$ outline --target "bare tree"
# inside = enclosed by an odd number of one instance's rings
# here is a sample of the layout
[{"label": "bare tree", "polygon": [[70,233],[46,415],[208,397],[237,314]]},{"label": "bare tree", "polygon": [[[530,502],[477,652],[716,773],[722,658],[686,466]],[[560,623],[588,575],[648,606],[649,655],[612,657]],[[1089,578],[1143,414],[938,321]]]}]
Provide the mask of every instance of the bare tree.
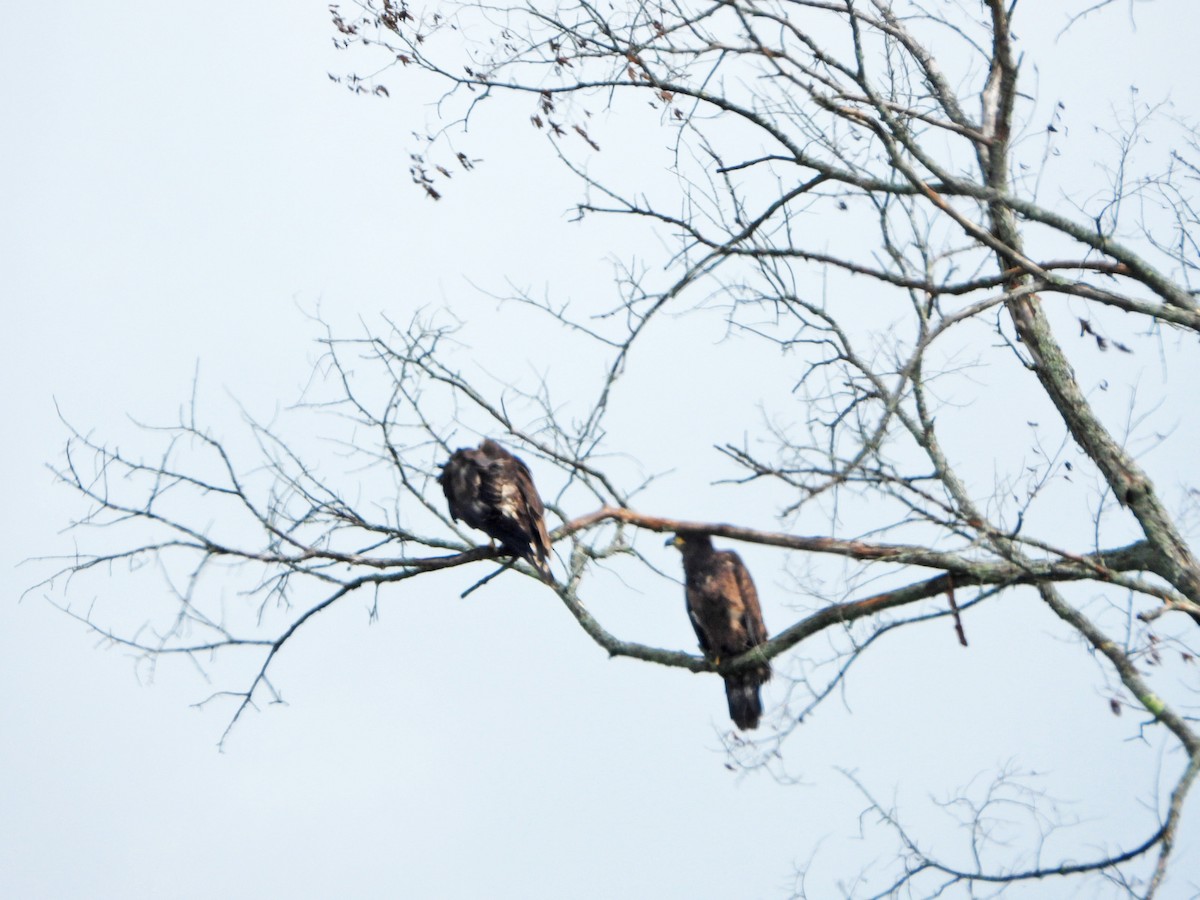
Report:
[{"label": "bare tree", "polygon": [[[707,4],[441,4],[428,8],[369,0],[332,11],[339,43],[379,63],[375,74],[339,76],[353,91],[385,96],[394,80],[437,94],[439,126],[412,155],[411,177],[433,199],[464,189],[497,121],[542,131],[555,158],[580,179],[576,218],[621,217],[659,239],[663,252],[619,269],[606,302],[571,303],[518,290],[507,301],[605,365],[587,392],[548,380],[498,385],[462,347],[457,325],[434,313],[355,338],[325,332],[319,371],[297,411],[322,417],[350,464],[335,478],[278,429],[247,420],[256,444],[242,458],[189,415],[166,430],[166,450],[150,463],[74,430],[59,476],[91,504],[76,528],[104,529],[109,545],[68,558],[48,584],[155,560],[173,599],[151,632],[113,628],[90,610],[75,616],[146,658],[248,654],[254,665],[238,687],[213,694],[233,701],[229,727],[274,692],[271,666],[298,630],[345,597],[498,556],[450,520],[436,484],[437,465],[469,437],[496,435],[533,461],[564,570],[551,587],[582,629],[609,654],[702,673],[714,670],[701,656],[613,633],[584,605],[595,573],[606,570],[652,576],[660,561],[647,537],[683,530],[773,548],[796,582],[796,616],[752,654],[719,663],[725,673],[772,658],[789,685],[762,737],[729,736],[730,753],[740,766],[773,768],[805,719],[838,692],[862,660],[884,641],[917,640],[927,622],[953,627],[965,647],[976,611],[1025,593],[1100,666],[1113,711],[1130,710],[1130,733],[1166,749],[1158,824],[1129,845],[1043,850],[1053,823],[1019,772],[1009,771],[946,804],[970,836],[968,853],[932,847],[860,781],[870,824],[894,841],[887,881],[843,885],[851,896],[934,896],[956,888],[982,894],[1038,879],[1087,879],[1144,898],[1159,891],[1200,760],[1191,648],[1200,614],[1200,566],[1192,549],[1198,492],[1191,472],[1170,464],[1159,409],[1191,410],[1179,386],[1140,400],[1132,391],[1147,358],[1166,372],[1189,365],[1200,320],[1194,289],[1198,137],[1164,108],[1135,98],[1127,118],[1079,145],[1066,143],[1062,105],[1033,96],[1017,44],[1017,4],[990,0],[736,0]],[[647,427],[638,446],[615,443],[608,423],[630,396],[620,389],[657,329],[671,333],[680,372],[706,350],[686,325],[698,319],[769,350],[783,403],[763,402],[761,429],[740,438],[712,435],[745,522],[686,521],[636,502],[651,482],[635,463],[668,437]],[[211,570],[240,587],[253,620],[241,629],[216,597]],[[1081,153],[1106,163],[1085,196],[1066,186]],[[1009,841],[997,809],[1027,809],[1020,841]],[[1081,4],[1057,26],[1071,29],[1111,4]],[[827,524],[815,535],[795,527],[818,518]]]}]

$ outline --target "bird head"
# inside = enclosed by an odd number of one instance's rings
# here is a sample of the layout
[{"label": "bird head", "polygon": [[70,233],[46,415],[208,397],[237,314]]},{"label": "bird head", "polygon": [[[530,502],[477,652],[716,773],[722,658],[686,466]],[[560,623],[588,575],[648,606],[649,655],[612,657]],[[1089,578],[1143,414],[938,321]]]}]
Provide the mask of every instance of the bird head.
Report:
[{"label": "bird head", "polygon": [[711,538],[706,533],[676,533],[665,541],[664,546],[673,546],[682,552],[702,552],[706,549],[712,550]]}]

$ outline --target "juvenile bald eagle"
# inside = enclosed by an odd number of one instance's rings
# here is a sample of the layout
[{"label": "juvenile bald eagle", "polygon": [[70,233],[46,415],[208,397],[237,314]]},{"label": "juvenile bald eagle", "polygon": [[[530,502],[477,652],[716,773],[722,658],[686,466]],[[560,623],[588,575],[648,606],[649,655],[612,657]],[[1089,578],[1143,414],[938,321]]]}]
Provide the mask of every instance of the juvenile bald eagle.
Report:
[{"label": "juvenile bald eagle", "polygon": [[527,560],[547,584],[554,583],[548,563],[551,545],[544,521],[544,507],[526,464],[495,442],[487,438],[475,449],[459,448],[443,466],[438,480],[444,491],[452,518],[483,531],[500,544],[504,553]]},{"label": "juvenile bald eagle", "polygon": [[[734,551],[715,551],[708,534],[677,534],[667,543],[681,550],[684,565],[687,608],[702,651],[709,660],[717,663],[737,656],[765,642],[768,638],[754,584],[746,567]],[[760,686],[772,676],[769,663],[763,662],[724,676],[730,716],[739,729],[756,729],[762,714]]]}]

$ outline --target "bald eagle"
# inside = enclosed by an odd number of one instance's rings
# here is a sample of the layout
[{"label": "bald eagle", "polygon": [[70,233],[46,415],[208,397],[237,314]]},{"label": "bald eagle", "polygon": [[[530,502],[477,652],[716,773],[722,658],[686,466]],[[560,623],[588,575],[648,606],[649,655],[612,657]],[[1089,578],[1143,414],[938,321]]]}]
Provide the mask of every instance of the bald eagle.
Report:
[{"label": "bald eagle", "polygon": [[[768,638],[754,584],[746,567],[734,551],[715,551],[708,534],[676,534],[668,543],[681,550],[684,568],[687,608],[702,651],[714,664],[740,655],[765,642]],[[760,686],[772,676],[769,664],[765,661],[724,676],[730,717],[739,728],[745,730],[757,728],[762,712]]]},{"label": "bald eagle", "polygon": [[504,553],[524,559],[532,565],[547,584],[554,583],[548,563],[551,545],[544,521],[544,507],[527,466],[495,441],[486,438],[476,449],[459,448],[443,466],[438,480],[444,491],[452,518],[483,531],[500,544]]}]

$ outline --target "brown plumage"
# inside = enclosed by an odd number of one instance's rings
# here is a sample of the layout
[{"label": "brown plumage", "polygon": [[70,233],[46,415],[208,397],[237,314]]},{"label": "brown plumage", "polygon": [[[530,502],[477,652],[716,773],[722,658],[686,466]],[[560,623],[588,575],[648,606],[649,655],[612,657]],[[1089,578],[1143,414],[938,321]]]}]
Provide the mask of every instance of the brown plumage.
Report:
[{"label": "brown plumage", "polygon": [[438,480],[444,491],[452,518],[483,531],[500,544],[504,553],[527,560],[547,584],[553,583],[548,561],[551,545],[544,521],[544,507],[527,466],[495,441],[486,438],[476,449],[459,448],[444,465]]},{"label": "brown plumage", "polygon": [[[765,642],[768,638],[754,584],[745,565],[734,551],[715,551],[708,534],[678,534],[669,542],[681,551],[684,565],[687,608],[702,651],[709,660],[718,663],[740,655]],[[756,729],[762,714],[760,686],[771,677],[770,663],[763,662],[724,676],[730,716],[740,730]]]}]

